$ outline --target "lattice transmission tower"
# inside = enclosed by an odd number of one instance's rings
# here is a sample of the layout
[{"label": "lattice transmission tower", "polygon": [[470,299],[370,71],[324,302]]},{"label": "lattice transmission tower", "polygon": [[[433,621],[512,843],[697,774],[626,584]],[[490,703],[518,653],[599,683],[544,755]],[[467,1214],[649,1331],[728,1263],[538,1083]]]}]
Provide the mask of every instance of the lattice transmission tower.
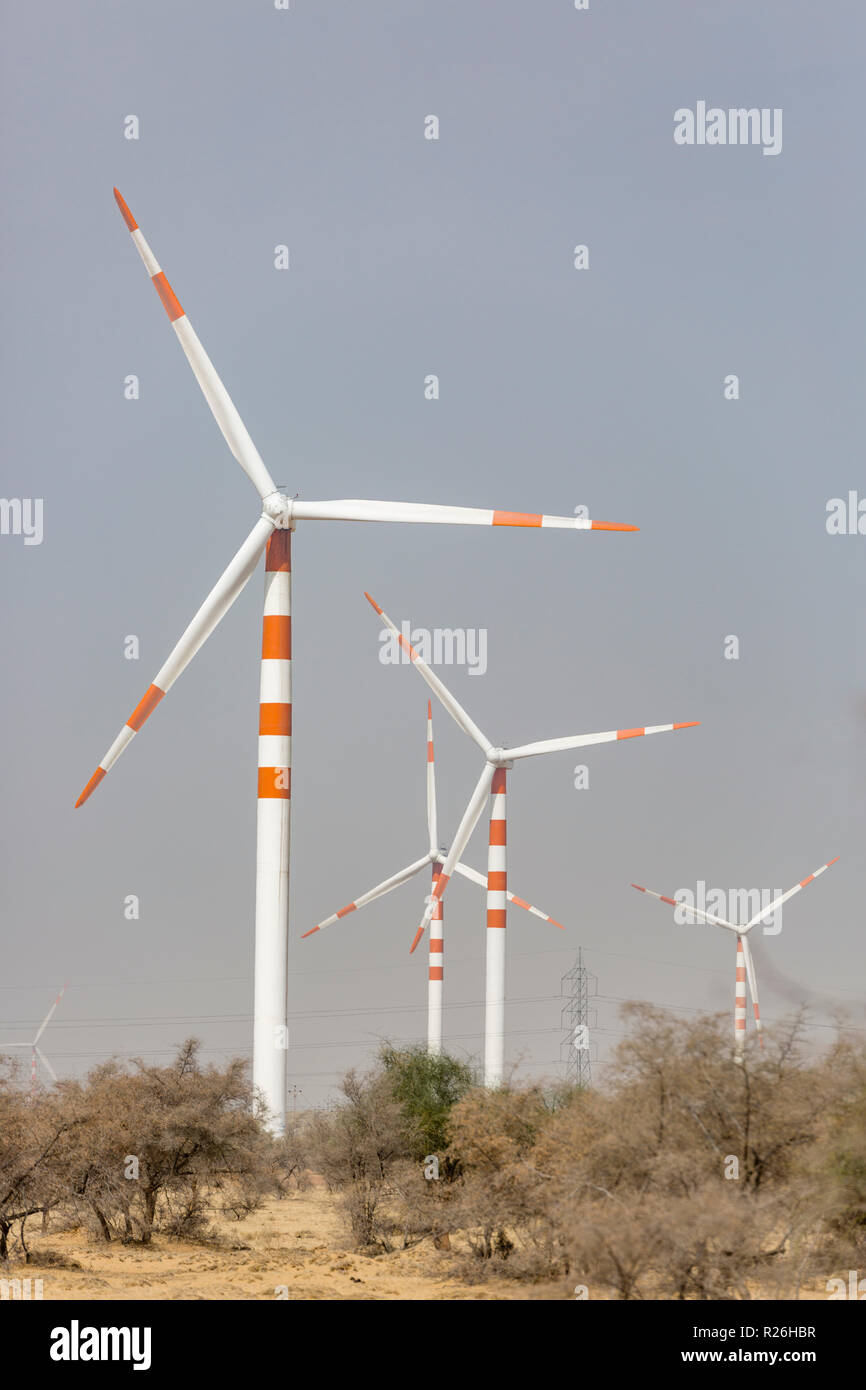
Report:
[{"label": "lattice transmission tower", "polygon": [[588,1087],[591,1081],[590,998],[597,993],[597,978],[586,969],[579,949],[576,962],[561,979],[561,991],[564,1001],[561,1012],[561,1023],[563,1034],[560,1051],[566,1082]]}]

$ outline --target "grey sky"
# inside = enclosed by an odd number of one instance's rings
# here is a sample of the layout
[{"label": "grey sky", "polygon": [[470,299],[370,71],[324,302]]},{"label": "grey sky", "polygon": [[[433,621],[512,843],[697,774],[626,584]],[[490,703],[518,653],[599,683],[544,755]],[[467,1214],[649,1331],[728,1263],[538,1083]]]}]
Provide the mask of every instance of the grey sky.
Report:
[{"label": "grey sky", "polygon": [[[291,1075],[309,1103],[321,1103],[340,1069],[364,1062],[375,1039],[423,1034],[426,964],[407,953],[428,886],[409,886],[328,934],[300,943],[300,932],[424,851],[424,686],[414,671],[379,664],[378,623],[361,596],[368,588],[399,623],[488,629],[488,672],[441,671],[486,733],[511,744],[573,732],[700,718],[702,728],[589,753],[590,790],[575,791],[571,753],[516,768],[509,785],[510,886],[568,924],[566,934],[511,912],[509,998],[508,1053],[529,1071],[553,1073],[559,1053],[559,980],[582,943],[601,990],[597,1043],[603,1061],[618,1030],[615,1000],[635,996],[683,1008],[731,1008],[735,948],[721,932],[683,927],[627,887],[788,887],[836,853],[842,862],[787,909],[782,934],[762,940],[767,1025],[790,1005],[791,980],[845,1002],[863,1027],[864,775],[866,771],[865,536],[828,536],[826,501],[866,487],[862,448],[863,16],[850,4],[750,3],[516,3],[269,3],[56,4],[3,6],[3,497],[44,497],[44,543],[1,536],[3,927],[0,1038],[26,1037],[67,975],[71,983],[45,1049],[63,1075],[111,1053],[159,1052],[194,1031],[214,1056],[250,1048],[260,574],[87,807],[73,814],[74,798],[259,512],[255,493],[227,450],[145,276],[110,194],[120,187],[277,480],[308,498],[381,497],[591,515],[640,525],[638,536],[305,523],[294,538],[294,712]],[[446,897],[446,1037],[471,1053],[480,1049],[484,895],[456,882]],[[696,104],[783,108],[783,151],[675,146],[673,111]],[[479,770],[473,747],[434,709],[443,831],[450,835]],[[572,269],[574,244],[589,245],[590,270]],[[140,921],[124,921],[123,898],[140,895]],[[125,374],[140,376],[141,399],[123,400]],[[124,661],[123,638],[138,634],[142,659]],[[291,270],[273,269],[276,244],[290,245]],[[466,858],[484,868],[483,823]],[[722,399],[726,374],[740,376],[740,400]],[[740,661],[723,660],[725,635],[740,637]],[[424,401],[426,374],[439,374],[441,399]],[[442,122],[438,143],[422,137],[429,113]],[[122,137],[128,113],[142,123],[137,143]]]}]

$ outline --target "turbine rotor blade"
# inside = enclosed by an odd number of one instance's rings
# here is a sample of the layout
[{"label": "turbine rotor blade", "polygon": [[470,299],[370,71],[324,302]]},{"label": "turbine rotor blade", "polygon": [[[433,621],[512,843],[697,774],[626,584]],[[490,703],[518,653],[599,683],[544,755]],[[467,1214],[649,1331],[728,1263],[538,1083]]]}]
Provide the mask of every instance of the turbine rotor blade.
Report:
[{"label": "turbine rotor blade", "polygon": [[479,820],[489,793],[495,770],[494,764],[486,763],[465,810],[456,834],[443,863],[421,921],[410,948],[410,954],[414,952],[433,914],[435,902],[443,897],[448,882]]},{"label": "turbine rotor blade", "polygon": [[340,499],[324,501],[307,501],[299,499],[293,502],[292,513],[296,520],[342,520],[346,521],[484,525],[530,528],[548,528],[581,530],[638,531],[638,527],[627,524],[596,521],[582,518],[512,512],[497,510],[432,504],[361,499]]},{"label": "turbine rotor blade", "polygon": [[276,487],[225,387],[119,191],[115,187],[114,195],[123,218],[168,316],[178,339],[214,417],[232,453],[263,498],[276,491]]},{"label": "turbine rotor blade", "polygon": [[54,1082],[59,1081],[56,1073],[46,1057],[39,1048],[34,1046],[34,1051]]},{"label": "turbine rotor blade", "polygon": [[614,741],[619,741],[698,726],[699,721],[688,722],[610,731],[542,741],[502,750],[502,759],[510,761],[521,758]]},{"label": "turbine rotor blade", "polygon": [[822,874],[830,867],[837,862],[840,856],[836,856],[786,892],[775,899],[768,905],[760,910],[744,927],[742,931],[747,932],[764,919],[772,914],[774,910],[800,891]]},{"label": "turbine rotor blade", "polygon": [[242,591],[257,566],[261,554],[274,528],[271,518],[262,516],[203,603],[145,694],[84,788],[75,804],[76,809],[87,800],[149,716],[186,667]]},{"label": "turbine rotor blade", "polygon": [[432,705],[428,699],[427,710],[427,759],[426,782],[427,814],[429,851],[431,856],[438,854],[438,831],[434,749],[432,719]]},{"label": "turbine rotor blade", "polygon": [[[563,924],[506,889],[506,896],[508,901],[534,915],[564,930]],[[487,885],[487,878],[478,871],[463,863],[457,863],[454,870],[469,880],[486,889]]]},{"label": "turbine rotor blade", "polygon": [[302,934],[302,940],[329,926],[372,901],[388,893],[412,877],[433,861],[430,854],[408,866],[321,922],[308,931]]},{"label": "turbine rotor blade", "polygon": [[492,745],[440,679],[423,660],[376,601],[365,590],[365,597],[390,630],[397,638],[399,646],[407,653],[412,663],[455,721],[473,740],[486,756],[492,749]]},{"label": "turbine rotor blade", "polygon": [[664,903],[687,912],[704,923],[715,925],[738,932],[742,929],[729,922],[692,906],[682,901],[660,894],[640,885],[633,883],[629,885],[638,891],[654,897]]}]

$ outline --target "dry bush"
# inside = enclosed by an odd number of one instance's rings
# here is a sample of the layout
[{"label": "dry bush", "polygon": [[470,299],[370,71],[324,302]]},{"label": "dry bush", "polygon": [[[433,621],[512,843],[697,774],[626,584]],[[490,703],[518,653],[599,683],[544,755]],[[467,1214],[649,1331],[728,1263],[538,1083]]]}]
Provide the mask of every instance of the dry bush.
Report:
[{"label": "dry bush", "polygon": [[408,1157],[415,1139],[414,1131],[394,1097],[387,1077],[379,1071],[362,1076],[351,1070],[340,1085],[344,1101],[328,1112],[314,1114],[305,1132],[305,1146],[312,1165],[325,1179],[330,1189],[341,1194],[343,1210],[355,1244],[360,1248],[391,1249],[394,1223],[388,1204],[392,1196],[391,1179],[395,1163]]},{"label": "dry bush", "polygon": [[274,1148],[255,1111],[245,1063],[237,1058],[222,1067],[202,1067],[198,1061],[198,1044],[190,1040],[181,1047],[173,1064],[159,1069],[136,1061],[129,1069],[114,1061],[93,1070],[83,1084],[63,1083],[59,1102],[76,1125],[77,1143],[68,1193],[82,1215],[103,1240],[120,1239],[148,1244],[155,1230],[191,1239],[208,1235],[207,1215],[221,1197],[224,1205],[241,1214],[254,1208],[269,1177]]},{"label": "dry bush", "polygon": [[59,1204],[68,1195],[75,1155],[78,1121],[66,1113],[56,1097],[39,1089],[31,1095],[19,1088],[20,1068],[0,1057],[0,1264],[20,1254],[25,1260],[29,1258],[26,1233],[27,1219],[37,1214],[41,1216]]},{"label": "dry bush", "polygon": [[462,1172],[451,1217],[466,1233],[480,1269],[526,1279],[565,1276],[620,1298],[737,1299],[796,1296],[803,1280],[862,1250],[866,1231],[866,1074],[863,1051],[839,1045],[824,1056],[806,1058],[801,1045],[802,1017],[776,1029],[764,1052],[750,1046],[742,1065],[733,1062],[726,1021],[706,1016],[686,1023],[645,1005],[624,1010],[629,1033],[617,1053],[605,1091],[587,1090],[551,1098],[535,1086],[472,1093],[451,1110],[451,1152]]},{"label": "dry bush", "polygon": [[509,1263],[509,1270],[524,1277],[547,1277],[557,1266],[559,1257],[546,1206],[545,1179],[537,1173],[533,1160],[534,1147],[552,1115],[540,1087],[534,1086],[522,1089],[507,1087],[494,1091],[475,1089],[454,1106],[449,1123],[450,1142],[448,1155],[461,1174],[450,1210],[452,1229],[463,1229],[477,1263],[494,1259]]}]

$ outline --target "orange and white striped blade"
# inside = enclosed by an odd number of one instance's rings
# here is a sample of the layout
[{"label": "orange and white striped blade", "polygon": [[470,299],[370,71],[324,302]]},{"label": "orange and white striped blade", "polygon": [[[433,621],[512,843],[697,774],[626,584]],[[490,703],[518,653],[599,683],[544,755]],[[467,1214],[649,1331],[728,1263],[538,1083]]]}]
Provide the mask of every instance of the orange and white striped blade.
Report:
[{"label": "orange and white striped blade", "polygon": [[475,742],[485,754],[491,751],[492,745],[443,683],[420,656],[415,649],[375,600],[365,590],[365,597],[397,639],[400,646],[408,655],[412,663],[455,721]]},{"label": "orange and white striped blade", "polygon": [[763,1048],[763,1027],[760,1017],[758,993],[755,968],[747,937],[744,934],[741,938],[748,985],[752,1000],[756,1029],[761,1047]]},{"label": "orange and white striped blade", "polygon": [[[508,890],[506,890],[506,896],[509,902],[546,921],[564,930],[563,924]],[[464,877],[482,887],[486,890],[488,885],[487,877],[469,866],[458,862],[455,866],[455,871]]]},{"label": "orange and white striped blade", "polygon": [[250,578],[274,528],[274,524],[268,517],[262,516],[191,621],[187,628],[86,785],[75,804],[77,808],[86,801],[234,602]]},{"label": "orange and white striped blade", "polygon": [[619,741],[698,726],[699,721],[688,722],[615,730],[599,733],[541,741],[503,750],[502,755],[503,760],[511,760],[613,741]]},{"label": "orange and white striped blade", "polygon": [[772,914],[777,908],[812,882],[830,867],[837,862],[840,856],[836,856],[797,884],[789,890],[775,899],[768,905],[760,910],[746,925],[743,930],[747,932],[760,922]]},{"label": "orange and white striped blade", "polygon": [[735,1001],[734,1014],[735,1054],[736,1061],[742,1061],[745,1047],[746,1013],[746,970],[744,948],[744,938],[737,936]]},{"label": "orange and white striped blade", "polygon": [[633,882],[630,886],[639,891],[649,895],[672,907],[681,909],[697,920],[705,923],[715,925],[739,932],[739,928],[727,921],[668,896],[663,895]]},{"label": "orange and white striped blade", "polygon": [[638,527],[628,524],[597,521],[575,517],[535,514],[488,509],[432,504],[360,499],[339,499],[328,501],[306,501],[298,499],[293,505],[293,517],[298,520],[337,520],[459,525],[486,525],[525,528],[546,528],[578,530],[637,531]]},{"label": "orange and white striped blade", "polygon": [[433,916],[437,900],[441,899],[449,881],[478,822],[484,807],[496,768],[487,762],[465,810],[452,844],[446,855],[443,865],[410,948],[410,954],[415,950],[426,928]]},{"label": "orange and white striped blade", "polygon": [[43,1021],[32,1044],[35,1049],[39,1041],[52,1018],[65,992],[67,985],[64,983],[54,1001]]},{"label": "orange and white striped blade", "polygon": [[431,856],[438,855],[438,831],[434,749],[432,719],[432,705],[428,699],[427,710],[427,751],[426,784],[428,836],[429,851]]},{"label": "orange and white striped blade", "polygon": [[302,940],[344,918],[372,901],[385,895],[405,882],[431,863],[431,856],[427,855],[381,883],[344,907],[303,934]]},{"label": "orange and white striped blade", "polygon": [[183,350],[218,425],[232,453],[253,483],[262,498],[276,491],[276,487],[224,385],[139,228],[123,197],[115,187],[114,195],[123,218],[157,292]]}]

